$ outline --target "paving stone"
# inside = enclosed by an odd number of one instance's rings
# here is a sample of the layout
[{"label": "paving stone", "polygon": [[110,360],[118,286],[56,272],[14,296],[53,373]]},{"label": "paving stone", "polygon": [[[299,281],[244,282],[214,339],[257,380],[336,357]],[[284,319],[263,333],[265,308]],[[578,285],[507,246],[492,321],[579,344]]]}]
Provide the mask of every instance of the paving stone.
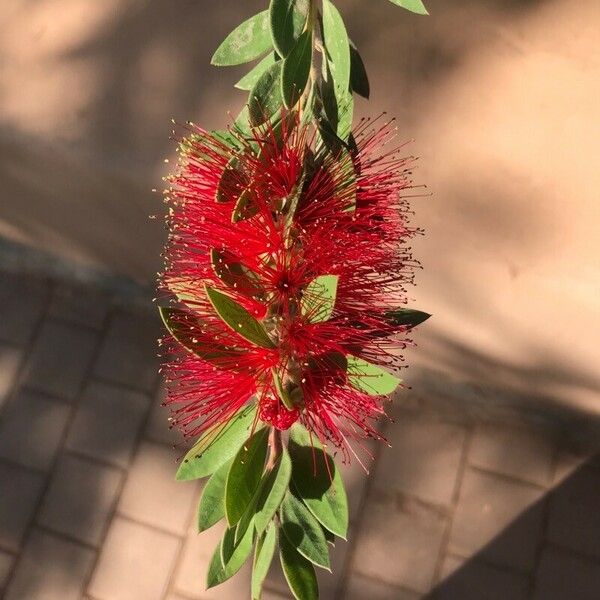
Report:
[{"label": "paving stone", "polygon": [[111,525],[88,589],[89,594],[98,600],[161,600],[166,592],[166,587],[181,542],[175,537],[129,521],[116,516]]},{"label": "paving stone", "polygon": [[595,454],[592,450],[584,452],[575,452],[563,449],[559,453],[553,480],[553,486],[556,487],[564,480],[569,477],[580,468],[594,460]]},{"label": "paving stone", "polygon": [[107,526],[111,511],[114,507],[122,478],[122,473],[115,468],[103,466],[68,454],[63,456],[57,467],[42,506],[38,522],[44,526],[92,545],[99,545]]},{"label": "paving stone", "polygon": [[151,440],[174,446],[184,443],[184,438],[177,428],[170,428],[168,419],[170,412],[168,408],[161,405],[164,399],[164,390],[161,388],[152,403],[152,409],[146,427],[144,437]]},{"label": "paving stone", "polygon": [[[358,516],[365,495],[367,484],[369,480],[376,468],[374,461],[367,452],[357,447],[356,450],[360,457],[364,468],[353,455],[349,464],[343,464],[340,459],[337,463],[344,481],[348,496],[349,511],[350,521],[354,521]],[[370,440],[364,443],[366,449],[372,454],[375,450],[376,442]]]},{"label": "paving stone", "polygon": [[382,582],[356,575],[352,575],[349,580],[347,586],[344,596],[344,600],[417,600],[421,598],[421,594],[400,588],[390,586]]},{"label": "paving stone", "polygon": [[67,438],[67,447],[89,456],[110,462],[119,466],[126,467],[130,462],[139,433],[149,408],[148,399],[146,394],[99,382],[92,382],[85,390]]},{"label": "paving stone", "polygon": [[119,313],[113,316],[108,332],[95,367],[95,374],[106,379],[148,391],[154,388],[158,373],[157,340],[160,334],[160,329],[158,321],[149,317],[126,313]]},{"label": "paving stone", "polygon": [[18,551],[26,529],[34,514],[44,483],[44,475],[0,461],[0,546],[10,551]]},{"label": "paving stone", "polygon": [[600,471],[592,468],[581,467],[575,471],[553,490],[550,499],[548,526],[546,536],[548,540],[559,545],[600,559]]},{"label": "paving stone", "polygon": [[90,366],[98,341],[98,334],[90,330],[55,321],[48,320],[44,323],[27,362],[25,370],[24,383],[34,388],[55,396],[69,400],[73,400],[79,391]]},{"label": "paving stone", "polygon": [[12,400],[6,410],[0,423],[0,457],[5,458],[32,468],[48,471],[53,461],[65,430],[71,407],[65,404],[51,400],[35,392],[23,390]]},{"label": "paving stone", "polygon": [[9,345],[0,344],[0,410],[3,407],[15,383],[22,356],[22,351]]},{"label": "paving stone", "polygon": [[0,319],[0,339],[9,342],[22,345],[29,341],[45,309],[49,293],[47,283],[17,275],[2,273],[0,277],[0,306],[2,306],[2,319]]},{"label": "paving stone", "polygon": [[495,425],[481,425],[476,428],[469,454],[469,463],[484,469],[493,471],[545,486],[550,484],[553,476],[553,465],[555,453],[555,445],[550,435],[546,432],[530,429],[494,426]]},{"label": "paving stone", "polygon": [[450,552],[467,558],[480,551],[488,562],[527,571],[533,567],[539,537],[542,519],[542,502],[543,491],[528,484],[510,480],[495,475],[467,469],[463,480],[459,502],[455,515],[450,538]]},{"label": "paving stone", "polygon": [[524,600],[528,599],[529,578],[525,575],[483,564],[473,559],[467,560],[456,557],[449,556],[444,560],[440,583],[431,595],[431,600]]},{"label": "paving stone", "polygon": [[398,505],[391,495],[376,494],[371,496],[365,509],[356,543],[352,573],[360,573],[380,580],[386,583],[426,593],[431,587],[438,555],[447,520],[439,513],[413,500],[405,499]]},{"label": "paving stone", "polygon": [[192,509],[198,498],[198,486],[193,482],[175,481],[175,474],[178,465],[177,460],[178,454],[172,449],[163,445],[150,442],[145,442],[140,445],[130,469],[128,478],[124,488],[118,508],[118,512],[139,521],[182,535],[186,532]]},{"label": "paving stone", "polygon": [[206,576],[211,557],[215,549],[220,542],[225,526],[222,522],[201,534],[196,534],[192,529],[188,534],[174,579],[174,586],[175,591],[183,594],[190,598],[201,600],[238,600],[249,597],[251,564],[249,560],[242,568],[239,573],[223,584],[205,591]]},{"label": "paving stone", "polygon": [[536,575],[535,584],[534,600],[597,600],[599,596],[600,584],[600,565],[596,562],[587,561],[564,551],[550,547],[545,547]]},{"label": "paving stone", "polygon": [[8,553],[0,550],[0,592],[5,588],[7,581],[15,561],[14,555]]},{"label": "paving stone", "polygon": [[6,593],[5,600],[80,600],[83,586],[91,571],[95,555],[93,551],[72,542],[61,539],[45,532],[33,531],[26,544]]},{"label": "paving stone", "polygon": [[451,503],[456,483],[457,474],[466,433],[462,427],[407,413],[401,413],[396,422],[386,429],[385,434],[393,448],[384,448],[380,456],[375,475],[375,486],[388,490],[392,487],[431,503],[446,505]]},{"label": "paving stone", "polygon": [[109,296],[104,292],[95,288],[69,285],[56,285],[53,291],[48,311],[49,316],[76,324],[97,328],[101,328],[107,315],[110,304]]}]

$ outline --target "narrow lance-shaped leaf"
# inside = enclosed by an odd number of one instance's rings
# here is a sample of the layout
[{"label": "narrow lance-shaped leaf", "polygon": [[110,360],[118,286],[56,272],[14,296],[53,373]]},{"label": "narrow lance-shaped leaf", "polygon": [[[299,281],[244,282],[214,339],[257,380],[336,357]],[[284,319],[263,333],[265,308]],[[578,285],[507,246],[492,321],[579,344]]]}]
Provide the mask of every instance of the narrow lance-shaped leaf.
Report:
[{"label": "narrow lance-shaped leaf", "polygon": [[299,553],[314,564],[330,571],[330,564],[328,546],[322,527],[304,503],[289,492],[283,500],[280,511],[282,532]]},{"label": "narrow lance-shaped leaf", "polygon": [[251,553],[253,544],[253,530],[250,526],[243,537],[236,544],[234,528],[227,529],[224,534],[220,544],[216,549],[212,557],[209,567],[207,578],[207,590],[222,583],[236,574],[243,565]]},{"label": "narrow lance-shaped leaf", "polygon": [[362,359],[352,356],[347,356],[348,362],[347,371],[348,383],[357,389],[371,395],[387,395],[393,392],[401,382],[401,380],[378,366],[370,363]]},{"label": "narrow lance-shaped leaf", "polygon": [[252,61],[269,50],[272,46],[269,24],[269,11],[265,10],[244,21],[230,33],[217,49],[211,60],[212,65],[225,66],[237,65]]},{"label": "narrow lance-shaped leaf", "polygon": [[247,183],[245,175],[240,169],[240,164],[238,158],[233,156],[228,161],[222,173],[218,183],[215,195],[215,200],[221,203],[230,201],[241,193]]},{"label": "narrow lance-shaped leaf", "polygon": [[348,92],[350,80],[350,45],[346,29],[341,16],[337,9],[330,0],[324,0],[323,5],[323,32],[326,51],[327,65],[331,73],[336,91],[336,96],[340,93]]},{"label": "narrow lance-shaped leaf", "polygon": [[197,521],[198,527],[198,532],[205,531],[214,525],[225,516],[225,485],[231,462],[229,461],[221,466],[210,478],[205,485],[200,500],[198,508],[198,517]]},{"label": "narrow lance-shaped leaf", "polygon": [[256,405],[251,405],[244,408],[235,415],[224,425],[215,426],[203,435],[186,455],[181,463],[176,476],[177,480],[191,480],[205,477],[213,473],[236,454],[239,448],[248,437],[250,429],[256,418]]},{"label": "narrow lance-shaped leaf", "polygon": [[281,107],[282,102],[281,87],[281,77],[282,63],[279,61],[269,67],[260,77],[250,92],[248,104],[250,123],[255,126],[259,125],[269,120]]},{"label": "narrow lance-shaped leaf", "polygon": [[235,525],[241,518],[252,499],[259,485],[263,471],[267,452],[268,428],[262,428],[253,435],[250,440],[241,447],[233,460],[227,476],[225,491],[225,513],[230,526]]},{"label": "narrow lance-shaped leaf", "polygon": [[312,564],[295,550],[284,535],[280,535],[279,540],[281,566],[291,591],[296,600],[318,600],[318,585],[314,568]]},{"label": "narrow lance-shaped leaf", "polygon": [[301,303],[301,311],[311,322],[316,323],[326,321],[330,319],[334,310],[338,281],[338,276],[334,275],[322,275],[311,281],[304,291]]},{"label": "narrow lance-shaped leaf", "polygon": [[387,321],[394,325],[414,327],[422,323],[431,317],[431,315],[425,312],[416,309],[400,308],[388,312],[384,315]]},{"label": "narrow lance-shaped leaf", "polygon": [[259,534],[264,531],[273,518],[281,503],[289,486],[291,477],[292,467],[288,451],[284,447],[281,454],[277,460],[273,468],[266,476],[262,484],[254,520],[255,528]]},{"label": "narrow lance-shaped leaf", "polygon": [[308,16],[310,0],[271,0],[269,12],[270,12],[270,20],[272,40],[275,47],[281,57],[287,57],[304,29]]},{"label": "narrow lance-shaped leaf", "polygon": [[349,518],[347,498],[341,475],[332,458],[324,450],[315,435],[311,437],[307,430],[299,424],[295,424],[290,431],[290,439],[288,447],[293,466],[292,475],[293,482],[298,495],[321,524],[338,537],[346,538]]},{"label": "narrow lance-shaped leaf", "polygon": [[159,307],[159,313],[164,324],[170,334],[187,350],[202,359],[220,368],[235,370],[238,362],[244,353],[241,349],[227,347],[219,343],[211,337],[206,325],[197,317],[193,314],[183,310],[173,308]]},{"label": "narrow lance-shaped leaf", "polygon": [[243,77],[235,84],[235,87],[241,90],[250,91],[264,72],[276,62],[274,53],[270,53],[265,57]]},{"label": "narrow lance-shaped leaf", "polygon": [[305,88],[308,81],[311,67],[313,43],[312,32],[307,30],[300,37],[290,53],[285,59],[283,64],[281,82],[282,90],[282,94],[285,104],[288,108],[292,108],[299,100]]},{"label": "narrow lance-shaped leaf", "polygon": [[404,8],[412,12],[423,15],[427,15],[429,14],[425,6],[421,0],[390,0],[392,3]]},{"label": "narrow lance-shaped leaf", "polygon": [[205,286],[208,297],[213,307],[220,318],[233,330],[241,336],[256,345],[266,348],[274,348],[275,346],[261,323],[252,316],[248,311],[229,296],[208,286]]},{"label": "narrow lance-shaped leaf", "polygon": [[232,216],[231,220],[233,224],[250,218],[258,213],[259,209],[255,202],[253,202],[252,194],[250,190],[246,189],[239,197],[232,212]]},{"label": "narrow lance-shaped leaf", "polygon": [[364,63],[360,54],[356,48],[351,43],[350,48],[351,66],[350,79],[350,83],[352,91],[368,99],[370,95],[370,84]]},{"label": "narrow lance-shaped leaf", "polygon": [[252,296],[259,294],[261,290],[256,284],[251,275],[256,275],[240,263],[238,258],[232,253],[227,250],[223,250],[211,249],[211,263],[216,275],[225,283],[245,295]]},{"label": "narrow lance-shaped leaf", "polygon": [[277,540],[276,528],[272,521],[266,531],[256,544],[253,566],[251,585],[252,600],[260,600],[262,587],[264,581],[267,575],[273,558]]}]

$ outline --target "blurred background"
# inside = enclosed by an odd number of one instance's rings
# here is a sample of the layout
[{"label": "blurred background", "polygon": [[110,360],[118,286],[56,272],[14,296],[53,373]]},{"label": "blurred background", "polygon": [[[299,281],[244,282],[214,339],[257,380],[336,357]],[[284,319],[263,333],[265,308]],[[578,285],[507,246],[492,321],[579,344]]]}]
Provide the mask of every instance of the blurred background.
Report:
[{"label": "blurred background", "polygon": [[[414,305],[435,315],[414,335],[418,346],[407,351],[406,390],[396,394],[393,423],[384,426],[394,448],[381,450],[368,478],[356,465],[344,467],[354,500],[350,542],[337,547],[335,575],[323,578],[323,599],[413,600],[417,598],[594,600],[600,597],[600,397],[600,212],[597,192],[600,187],[600,3],[596,0],[429,0],[430,17],[415,16],[383,0],[338,0],[350,34],[364,58],[371,81],[371,101],[357,100],[358,116],[387,113],[398,118],[400,140],[413,140],[408,151],[420,157],[415,180],[427,185],[426,196],[414,200],[414,223],[427,231],[413,246],[425,269],[417,275]],[[247,569],[223,588],[204,592],[204,572],[219,532],[197,537],[192,530],[197,488],[172,482],[179,450],[162,408],[154,345],[160,330],[150,303],[164,237],[160,181],[174,152],[170,120],[193,120],[211,129],[226,126],[246,98],[232,86],[244,70],[209,67],[211,53],[236,23],[267,6],[264,0],[4,0],[0,5],[0,390],[0,591],[7,599],[192,600],[247,597]],[[280,573],[269,582],[269,598],[286,598]]]}]

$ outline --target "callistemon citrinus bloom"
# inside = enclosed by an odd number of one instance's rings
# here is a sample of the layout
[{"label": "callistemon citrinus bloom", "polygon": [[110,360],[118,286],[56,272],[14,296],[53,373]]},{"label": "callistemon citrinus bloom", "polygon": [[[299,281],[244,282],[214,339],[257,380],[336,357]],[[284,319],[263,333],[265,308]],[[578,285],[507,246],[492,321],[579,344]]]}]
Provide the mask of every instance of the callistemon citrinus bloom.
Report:
[{"label": "callistemon citrinus bloom", "polygon": [[384,399],[400,382],[392,373],[400,364],[406,329],[397,309],[406,302],[405,287],[411,281],[415,265],[405,244],[416,232],[407,225],[407,202],[400,196],[410,185],[410,159],[401,158],[398,151],[384,148],[394,133],[389,125],[376,130],[366,121],[356,133],[350,146],[327,152],[312,128],[293,118],[283,118],[278,128],[264,127],[245,134],[232,132],[218,136],[192,126],[180,146],[180,162],[167,194],[170,233],[162,285],[173,300],[170,308],[161,311],[171,333],[165,345],[168,398],[174,421],[189,437],[226,421],[248,403],[258,403],[257,419],[284,431],[298,420],[320,440],[346,449],[350,437],[378,436],[372,424],[382,414]]}]

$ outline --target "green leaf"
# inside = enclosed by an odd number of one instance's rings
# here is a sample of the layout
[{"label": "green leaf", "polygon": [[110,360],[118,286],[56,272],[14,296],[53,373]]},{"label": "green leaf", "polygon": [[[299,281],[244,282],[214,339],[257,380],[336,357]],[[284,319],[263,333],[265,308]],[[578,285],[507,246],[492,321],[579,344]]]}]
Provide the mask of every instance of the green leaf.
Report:
[{"label": "green leaf", "polygon": [[361,96],[368,99],[370,95],[370,84],[364,63],[360,54],[356,48],[351,43],[350,48],[351,67],[350,76],[350,84],[352,90]]},{"label": "green leaf", "polygon": [[262,585],[268,573],[274,554],[277,538],[275,525],[271,522],[264,535],[259,540],[256,545],[253,566],[251,585],[252,600],[260,600]]},{"label": "green leaf", "polygon": [[227,250],[221,250],[213,249],[211,252],[211,263],[216,274],[222,281],[245,295],[250,296],[258,295],[261,290],[252,279],[250,275],[251,271],[241,264],[236,256]]},{"label": "green leaf", "polygon": [[425,312],[419,310],[402,308],[385,313],[385,319],[394,325],[414,327],[422,323],[431,317],[431,315]]},{"label": "green leaf", "polygon": [[311,437],[307,430],[299,424],[295,424],[290,430],[290,439],[288,447],[293,466],[292,473],[292,479],[299,496],[319,522],[326,528],[337,536],[346,539],[348,524],[348,507],[347,498],[340,472],[330,455],[324,452],[321,445],[316,437]]},{"label": "green leaf", "polygon": [[270,53],[263,58],[260,62],[235,84],[235,87],[241,90],[250,91],[264,72],[276,62],[274,53]]},{"label": "green leaf", "polygon": [[390,0],[392,3],[404,8],[412,12],[423,15],[427,15],[429,14],[426,8],[421,0]]},{"label": "green leaf", "polygon": [[248,219],[258,213],[259,209],[257,205],[252,200],[252,194],[249,189],[246,189],[240,196],[237,201],[232,213],[232,223],[237,223],[243,220]]},{"label": "green leaf", "polygon": [[241,135],[246,136],[250,136],[252,132],[250,122],[249,111],[247,103],[240,112],[236,118],[234,122],[233,128]]},{"label": "green leaf", "polygon": [[159,313],[164,324],[170,334],[187,350],[203,360],[223,369],[235,369],[240,358],[245,354],[243,350],[224,346],[213,339],[207,336],[207,325],[192,313],[183,310],[167,307],[159,307]]},{"label": "green leaf", "polygon": [[272,46],[269,25],[269,11],[265,10],[244,21],[228,35],[215,52],[211,60],[212,65],[225,66],[237,65],[252,61],[269,50]]},{"label": "green leaf", "polygon": [[215,200],[220,203],[227,202],[239,196],[242,192],[246,184],[245,174],[241,171],[239,159],[234,156],[227,163],[220,177],[215,195]]},{"label": "green leaf", "polygon": [[278,61],[269,67],[259,78],[255,85],[252,89],[249,96],[248,106],[250,122],[252,125],[257,126],[267,121],[280,109],[282,104],[281,85],[281,81],[282,62]]},{"label": "green leaf", "polygon": [[329,553],[327,543],[322,527],[304,503],[288,492],[283,500],[280,511],[281,519],[281,529],[288,540],[300,554],[317,566],[330,570]]},{"label": "green leaf", "polygon": [[275,348],[275,344],[272,342],[262,324],[251,315],[248,311],[229,296],[208,286],[205,286],[208,297],[213,307],[219,316],[231,329],[235,331],[241,336],[256,345],[266,348]]},{"label": "green leaf", "polygon": [[291,590],[296,600],[318,600],[319,595],[318,590],[318,585],[314,568],[312,564],[295,550],[284,535],[279,537],[280,557],[281,565],[286,579]]},{"label": "green leaf", "polygon": [[289,486],[291,477],[292,469],[291,461],[287,450],[283,448],[282,453],[277,460],[273,468],[265,477],[262,484],[254,521],[257,533],[262,533],[273,518],[281,503]]},{"label": "green leaf", "polygon": [[176,475],[176,480],[195,480],[210,475],[234,456],[244,441],[248,438],[249,432],[256,418],[256,406],[252,405],[242,409],[225,424],[213,427],[203,435],[186,455],[180,465]]},{"label": "green leaf", "polygon": [[301,302],[301,311],[303,315],[309,318],[310,322],[315,323],[326,321],[331,318],[335,304],[339,276],[333,275],[323,275],[316,278],[308,284],[303,294]]},{"label": "green leaf", "polygon": [[401,380],[383,369],[362,359],[352,356],[347,357],[348,362],[347,371],[348,383],[357,389],[371,395],[387,395],[393,392],[401,382]]},{"label": "green leaf", "polygon": [[244,536],[236,542],[235,539],[235,528],[230,528],[226,530],[220,544],[215,551],[211,560],[209,567],[207,579],[207,590],[222,583],[236,574],[243,565],[249,556],[251,552],[253,544],[254,530],[249,526]]},{"label": "green leaf", "polygon": [[281,57],[284,58],[288,56],[304,29],[308,16],[310,0],[271,0],[270,9],[269,8],[270,15],[271,33],[274,46]]},{"label": "green leaf", "polygon": [[327,64],[332,76],[337,97],[348,91],[350,80],[350,46],[347,32],[340,13],[330,0],[324,0],[323,5],[323,30],[327,59]]},{"label": "green leaf", "polygon": [[312,59],[312,53],[313,43],[312,32],[307,30],[300,37],[288,56],[284,59],[281,78],[282,94],[286,107],[291,108],[297,103],[303,93],[309,78]]},{"label": "green leaf", "polygon": [[221,466],[210,478],[205,485],[200,500],[198,508],[198,533],[202,532],[213,526],[225,516],[225,510],[224,499],[226,478],[231,464],[230,461]]},{"label": "green leaf", "polygon": [[225,491],[225,512],[227,520],[230,526],[235,525],[241,518],[252,500],[261,480],[267,453],[269,429],[265,427],[258,431],[240,448],[231,465],[227,477]]},{"label": "green leaf", "polygon": [[283,384],[280,377],[275,368],[272,368],[272,374],[273,382],[278,396],[284,405],[288,410],[293,410],[295,407],[293,402],[288,391]]}]

